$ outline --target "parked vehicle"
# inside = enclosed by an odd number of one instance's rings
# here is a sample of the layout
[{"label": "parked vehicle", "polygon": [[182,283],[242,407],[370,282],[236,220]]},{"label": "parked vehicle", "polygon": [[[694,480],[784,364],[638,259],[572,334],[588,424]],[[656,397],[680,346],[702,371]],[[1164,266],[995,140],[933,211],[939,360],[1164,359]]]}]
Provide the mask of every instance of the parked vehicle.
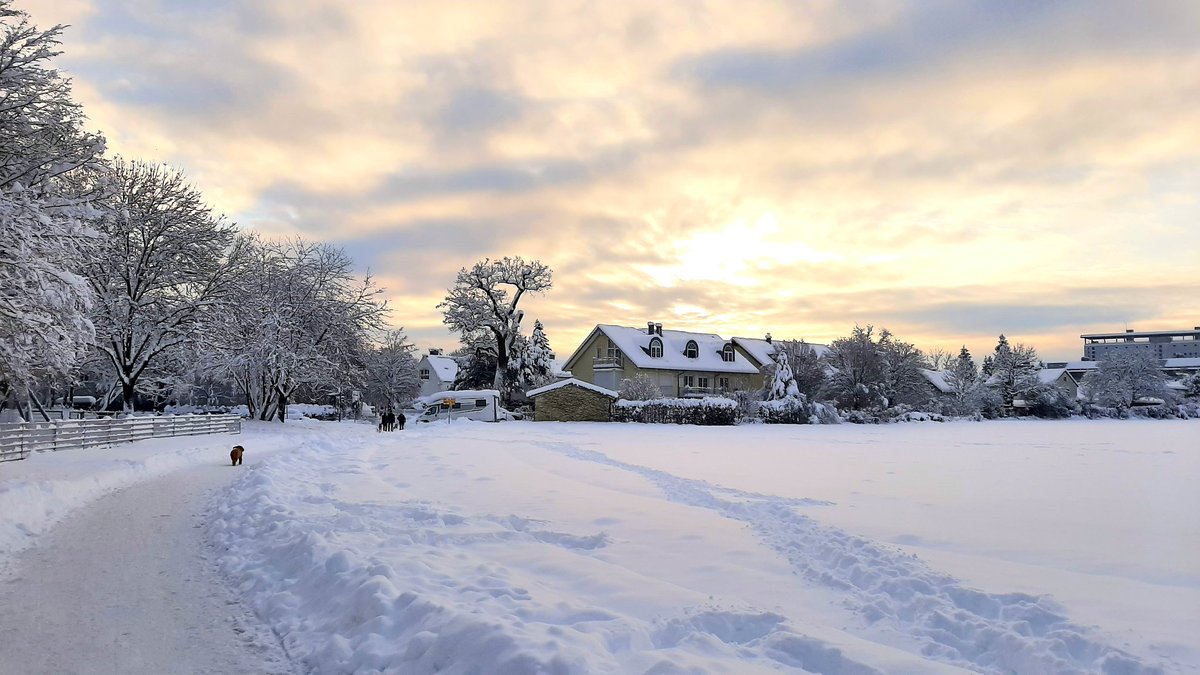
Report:
[{"label": "parked vehicle", "polygon": [[420,423],[441,420],[469,419],[478,421],[495,422],[513,419],[512,415],[500,406],[500,393],[494,390],[440,391],[414,400],[415,422]]}]

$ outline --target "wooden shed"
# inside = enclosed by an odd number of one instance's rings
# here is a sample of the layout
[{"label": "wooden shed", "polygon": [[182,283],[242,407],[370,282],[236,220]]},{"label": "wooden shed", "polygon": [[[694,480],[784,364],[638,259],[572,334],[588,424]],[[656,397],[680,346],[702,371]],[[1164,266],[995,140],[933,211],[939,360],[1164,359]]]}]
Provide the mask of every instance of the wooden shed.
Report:
[{"label": "wooden shed", "polygon": [[532,390],[526,393],[534,402],[535,412],[534,421],[612,421],[612,404],[619,397],[616,392],[573,378]]}]

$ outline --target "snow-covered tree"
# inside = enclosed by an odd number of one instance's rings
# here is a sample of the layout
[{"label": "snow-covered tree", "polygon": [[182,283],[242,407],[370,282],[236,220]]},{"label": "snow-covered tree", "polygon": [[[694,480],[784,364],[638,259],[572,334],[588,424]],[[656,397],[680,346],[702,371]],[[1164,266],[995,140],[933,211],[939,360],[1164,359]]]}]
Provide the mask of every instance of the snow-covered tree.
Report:
[{"label": "snow-covered tree", "polygon": [[1127,409],[1142,398],[1165,400],[1170,396],[1164,376],[1152,354],[1141,352],[1116,352],[1098,363],[1096,368],[1084,375],[1081,385],[1089,399],[1101,405]]},{"label": "snow-covered tree", "polygon": [[528,293],[542,293],[552,288],[552,272],[548,266],[538,260],[526,261],[519,257],[507,257],[497,260],[483,259],[470,268],[462,268],[443,302],[437,306],[444,311],[444,323],[452,330],[461,334],[464,342],[482,335],[490,335],[494,341],[496,352],[496,369],[493,379],[494,388],[507,392],[506,374],[515,343],[518,339],[523,313],[518,307],[520,300]]},{"label": "snow-covered tree", "polygon": [[917,406],[925,404],[929,398],[927,381],[920,371],[928,366],[921,351],[912,344],[898,340],[889,330],[885,329],[881,332],[877,347],[880,357],[881,369],[880,392],[885,398],[889,407],[903,403]]},{"label": "snow-covered tree", "polygon": [[776,349],[786,352],[798,391],[812,400],[818,396],[824,387],[826,378],[826,368],[814,348],[803,340],[775,340],[774,344]]},{"label": "snow-covered tree", "polygon": [[795,377],[791,368],[787,351],[782,349],[777,349],[774,355],[775,365],[773,369],[772,382],[764,398],[767,402],[799,397],[800,393],[796,384]]},{"label": "snow-covered tree", "polygon": [[861,410],[884,403],[880,389],[883,378],[883,364],[874,335],[873,326],[868,325],[865,329],[856,325],[850,336],[833,341],[825,358],[832,371],[827,387],[840,407]]},{"label": "snow-covered tree", "polygon": [[228,302],[232,278],[234,227],[212,213],[199,191],[188,183],[182,173],[160,165],[117,160],[111,170],[112,194],[105,200],[99,226],[107,237],[102,251],[87,267],[86,274],[97,300],[94,312],[98,347],[109,359],[114,380],[119,383],[124,408],[131,411],[139,382],[168,351],[198,337],[195,326],[202,315]]},{"label": "snow-covered tree", "polygon": [[26,13],[12,8],[10,0],[0,0],[0,391],[6,400],[10,392],[27,391],[31,382],[65,377],[78,363],[83,347],[92,342],[93,328],[87,316],[92,294],[79,273],[99,236],[87,223],[94,192],[76,189],[89,183],[76,178],[97,168],[104,149],[103,137],[83,131],[84,114],[71,97],[69,84],[50,63],[57,53],[62,26],[43,31],[34,26]]},{"label": "snow-covered tree", "polygon": [[331,394],[361,384],[369,335],[381,329],[386,307],[370,274],[360,279],[353,274],[353,263],[341,248],[300,240],[264,241],[254,236],[244,236],[239,245],[244,248],[236,276],[232,302],[220,316],[212,316],[213,363],[218,370],[233,378],[246,398],[251,414],[259,419],[286,419],[286,406],[302,386],[314,394]]},{"label": "snow-covered tree", "polygon": [[554,380],[554,354],[544,330],[544,326],[540,320],[535,320],[533,331],[529,339],[527,348],[522,361],[522,372],[526,387],[536,387],[548,384]]},{"label": "snow-covered tree", "polygon": [[959,414],[966,414],[976,412],[972,404],[976,390],[981,386],[978,370],[968,349],[964,344],[957,357],[950,361],[943,373],[945,381],[951,390],[951,394],[954,400],[954,413]]},{"label": "snow-covered tree", "polygon": [[421,388],[417,370],[417,360],[414,356],[415,345],[410,344],[402,329],[387,333],[382,344],[373,346],[367,356],[366,370],[367,396],[368,400],[375,404],[393,408],[412,399]]},{"label": "snow-covered tree", "polygon": [[1200,398],[1200,373],[1195,373],[1184,377],[1181,382],[1183,389],[1181,393],[1184,398]]},{"label": "snow-covered tree", "polygon": [[991,371],[986,385],[996,388],[1006,406],[1011,406],[1015,398],[1021,398],[1021,394],[1037,384],[1037,372],[1042,368],[1036,350],[1032,347],[1018,343],[1010,345],[1006,337],[1001,334],[991,359]]},{"label": "snow-covered tree", "polygon": [[653,379],[644,374],[640,374],[631,379],[629,378],[623,379],[618,392],[621,399],[630,400],[650,400],[657,399],[662,397],[661,389]]}]

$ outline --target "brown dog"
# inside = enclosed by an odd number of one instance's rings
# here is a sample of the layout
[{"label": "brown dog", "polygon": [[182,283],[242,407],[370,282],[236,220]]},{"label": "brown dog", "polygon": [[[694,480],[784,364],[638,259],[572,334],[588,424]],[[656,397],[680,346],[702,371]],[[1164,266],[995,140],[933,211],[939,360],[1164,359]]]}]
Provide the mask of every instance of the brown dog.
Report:
[{"label": "brown dog", "polygon": [[235,445],[232,449],[230,455],[233,467],[242,464],[242,461],[244,450],[243,446],[239,445]]}]

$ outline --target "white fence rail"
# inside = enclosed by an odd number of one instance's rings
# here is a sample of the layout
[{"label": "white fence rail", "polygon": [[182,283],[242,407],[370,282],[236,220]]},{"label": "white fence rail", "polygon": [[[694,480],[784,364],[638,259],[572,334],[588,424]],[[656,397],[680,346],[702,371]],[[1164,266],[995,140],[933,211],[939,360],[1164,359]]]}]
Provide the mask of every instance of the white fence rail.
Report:
[{"label": "white fence rail", "polygon": [[185,415],[177,416],[137,417],[118,419],[110,418],[0,424],[0,461],[25,459],[32,451],[50,451],[74,448],[84,448],[130,442],[150,438],[222,433],[241,433],[241,419],[236,415]]}]

